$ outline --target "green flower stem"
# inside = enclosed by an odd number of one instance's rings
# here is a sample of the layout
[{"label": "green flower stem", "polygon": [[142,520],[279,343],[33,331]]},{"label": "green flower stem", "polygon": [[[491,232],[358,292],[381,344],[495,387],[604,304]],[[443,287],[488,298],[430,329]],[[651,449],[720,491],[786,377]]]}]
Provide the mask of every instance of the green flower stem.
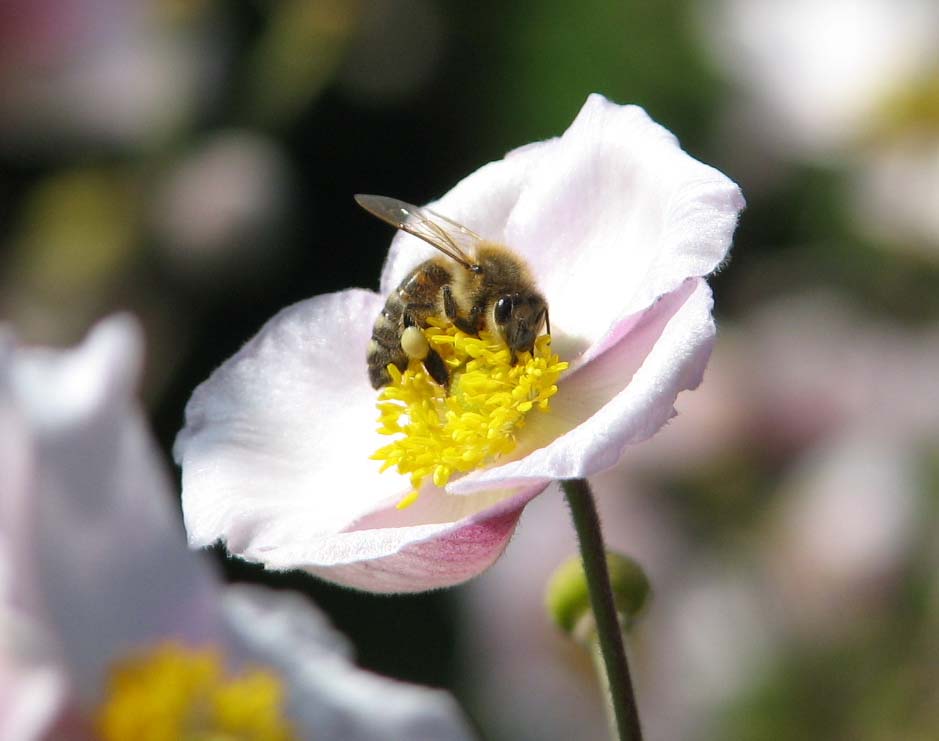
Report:
[{"label": "green flower stem", "polygon": [[605,677],[619,741],[643,741],[636,704],[623,641],[623,634],[614,603],[599,518],[589,484],[583,478],[561,481],[569,505],[577,534],[595,620],[597,635],[605,669]]},{"label": "green flower stem", "polygon": [[605,702],[605,708],[611,734],[617,737],[620,733],[616,711],[613,704],[604,657],[600,644],[599,637],[593,625],[593,630],[590,637],[583,645],[590,653]]}]

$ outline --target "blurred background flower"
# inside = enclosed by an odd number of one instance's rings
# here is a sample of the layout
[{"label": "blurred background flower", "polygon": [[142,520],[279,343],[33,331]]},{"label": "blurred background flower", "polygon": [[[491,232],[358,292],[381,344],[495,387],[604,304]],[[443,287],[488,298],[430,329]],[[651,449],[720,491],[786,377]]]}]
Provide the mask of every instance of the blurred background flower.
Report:
[{"label": "blurred background flower", "polygon": [[[183,407],[193,388],[280,308],[302,298],[352,285],[376,288],[389,233],[353,205],[353,192],[378,192],[420,203],[439,196],[460,176],[514,147],[562,131],[591,91],[640,105],[679,136],[685,149],[742,184],[748,200],[731,265],[714,280],[719,327],[716,352],[701,389],[679,398],[680,416],[597,484],[611,541],[646,565],[655,596],[629,641],[648,737],[703,739],[815,737],[932,739],[939,733],[939,581],[939,429],[939,231],[936,220],[939,71],[939,10],[932,0],[833,2],[543,2],[445,4],[438,0],[241,3],[224,0],[4,2],[0,18],[0,314],[33,341],[75,341],[99,315],[123,307],[140,316],[149,342],[143,393],[165,454],[181,423]],[[555,635],[539,604],[545,575],[574,548],[559,497],[547,495],[528,511],[505,558],[480,580],[450,592],[386,599],[346,592],[301,576],[264,573],[240,563],[222,562],[229,579],[294,587],[314,597],[353,641],[364,665],[392,676],[450,687],[469,705],[488,738],[564,738],[605,732],[588,659]]]},{"label": "blurred background flower", "polygon": [[349,646],[313,606],[292,595],[256,587],[222,586],[204,555],[189,550],[172,507],[167,478],[134,397],[143,350],[137,326],[128,316],[116,316],[100,322],[74,351],[18,347],[13,336],[0,337],[0,460],[11,473],[0,490],[0,556],[9,571],[0,583],[0,732],[5,741],[156,738],[175,739],[205,737],[268,741],[314,738],[371,741],[375,739],[469,740],[470,734],[459,708],[446,693],[382,678],[354,667]]},{"label": "blurred background flower", "polygon": [[860,229],[887,246],[923,251],[931,260],[939,259],[939,217],[934,206],[939,186],[939,5],[933,0],[831,0],[822,4],[811,0],[723,0],[699,6],[703,35],[719,65],[738,88],[725,114],[725,125],[743,138],[740,166],[757,182],[767,176],[767,154],[777,167],[787,160],[800,160],[845,170],[845,207]]}]

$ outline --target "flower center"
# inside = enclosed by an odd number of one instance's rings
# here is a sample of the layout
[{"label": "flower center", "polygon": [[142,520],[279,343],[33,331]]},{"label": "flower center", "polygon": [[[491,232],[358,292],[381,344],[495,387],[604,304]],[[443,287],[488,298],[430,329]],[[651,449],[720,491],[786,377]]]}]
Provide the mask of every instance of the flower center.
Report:
[{"label": "flower center", "polygon": [[556,381],[568,365],[550,351],[550,336],[537,337],[533,351],[518,354],[514,365],[508,347],[498,338],[483,330],[478,337],[464,333],[445,320],[433,320],[423,332],[431,348],[440,355],[450,373],[450,391],[431,380],[421,361],[413,360],[402,374],[393,364],[388,366],[392,381],[378,393],[379,433],[400,436],[374,453],[372,458],[383,461],[382,471],[393,468],[410,477],[413,490],[396,506],[403,509],[414,502],[425,479],[430,476],[437,487],[444,487],[454,473],[464,473],[477,469],[514,449],[526,416],[532,409],[549,410],[549,399],[558,391]]},{"label": "flower center", "polygon": [[194,649],[170,641],[148,651],[116,662],[109,670],[106,696],[96,714],[96,726],[102,741],[177,739],[188,741],[289,741],[296,738],[291,727],[283,717],[284,689],[279,678],[267,670],[252,668],[233,676],[226,674],[220,654],[212,648]]}]

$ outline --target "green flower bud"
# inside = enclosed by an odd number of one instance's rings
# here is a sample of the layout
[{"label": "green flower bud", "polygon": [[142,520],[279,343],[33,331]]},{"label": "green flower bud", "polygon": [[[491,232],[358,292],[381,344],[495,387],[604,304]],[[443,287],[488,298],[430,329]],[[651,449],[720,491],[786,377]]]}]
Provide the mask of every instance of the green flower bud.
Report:
[{"label": "green flower bud", "polygon": [[[548,583],[546,591],[546,608],[551,618],[566,633],[583,639],[586,625],[592,633],[593,617],[586,577],[580,556],[572,556],[555,570]],[[621,623],[625,630],[629,628],[646,603],[651,592],[650,584],[642,568],[636,561],[622,554],[607,551],[606,558],[614,600]]]}]

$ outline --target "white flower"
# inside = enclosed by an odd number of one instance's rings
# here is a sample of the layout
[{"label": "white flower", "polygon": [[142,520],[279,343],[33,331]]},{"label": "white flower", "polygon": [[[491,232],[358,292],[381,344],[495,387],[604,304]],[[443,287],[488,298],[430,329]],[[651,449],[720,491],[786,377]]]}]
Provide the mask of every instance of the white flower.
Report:
[{"label": "white flower", "polygon": [[183,508],[191,543],[200,547],[222,540],[231,553],[274,569],[300,568],[342,584],[383,592],[429,590],[467,580],[489,566],[504,549],[525,504],[555,480],[589,476],[614,465],[627,447],[651,436],[671,417],[677,393],[699,383],[714,336],[711,293],[703,278],[725,259],[743,200],[737,187],[722,174],[684,154],[673,136],[635,106],[618,106],[594,94],[562,137],[521,148],[471,174],[432,206],[435,211],[512,248],[526,260],[549,304],[554,351],[572,365],[560,380],[549,412],[527,416],[513,452],[448,482],[444,491],[426,482],[414,506],[395,508],[412,486],[408,478],[393,471],[382,472],[370,456],[386,442],[375,430],[376,395],[367,378],[365,357],[372,326],[389,294],[409,271],[435,252],[406,233],[395,236],[382,275],[380,293],[355,289],[305,300],[282,311],[194,392],[174,452],[183,469]]},{"label": "white flower", "polygon": [[851,220],[873,237],[891,247],[922,252],[935,261],[939,247],[939,220],[935,206],[939,177],[939,130],[935,114],[939,92],[939,3],[926,0],[723,0],[700,13],[707,42],[728,76],[738,82],[740,90],[732,110],[733,146],[741,170],[755,183],[774,171],[766,166],[766,154],[771,151],[789,158],[848,165]]},{"label": "white flower", "polygon": [[[97,739],[138,738],[142,723],[159,737],[176,738],[184,730],[241,739],[464,739],[470,736],[455,704],[444,693],[393,682],[357,669],[349,660],[349,647],[324,619],[299,598],[259,589],[222,588],[206,561],[188,549],[173,509],[165,474],[133,397],[141,359],[137,327],[127,318],[113,318],[99,325],[77,350],[18,349],[10,337],[0,337],[0,461],[4,472],[0,501],[0,737],[6,740],[85,738],[94,729]],[[126,680],[120,688],[112,683],[117,675]]]},{"label": "white flower", "polygon": [[811,156],[828,155],[859,144],[859,139],[869,133],[891,97],[935,72],[939,42],[939,5],[929,0],[723,0],[715,5],[702,6],[701,16],[709,45],[729,76],[739,81],[747,118],[761,136],[784,149]]}]

